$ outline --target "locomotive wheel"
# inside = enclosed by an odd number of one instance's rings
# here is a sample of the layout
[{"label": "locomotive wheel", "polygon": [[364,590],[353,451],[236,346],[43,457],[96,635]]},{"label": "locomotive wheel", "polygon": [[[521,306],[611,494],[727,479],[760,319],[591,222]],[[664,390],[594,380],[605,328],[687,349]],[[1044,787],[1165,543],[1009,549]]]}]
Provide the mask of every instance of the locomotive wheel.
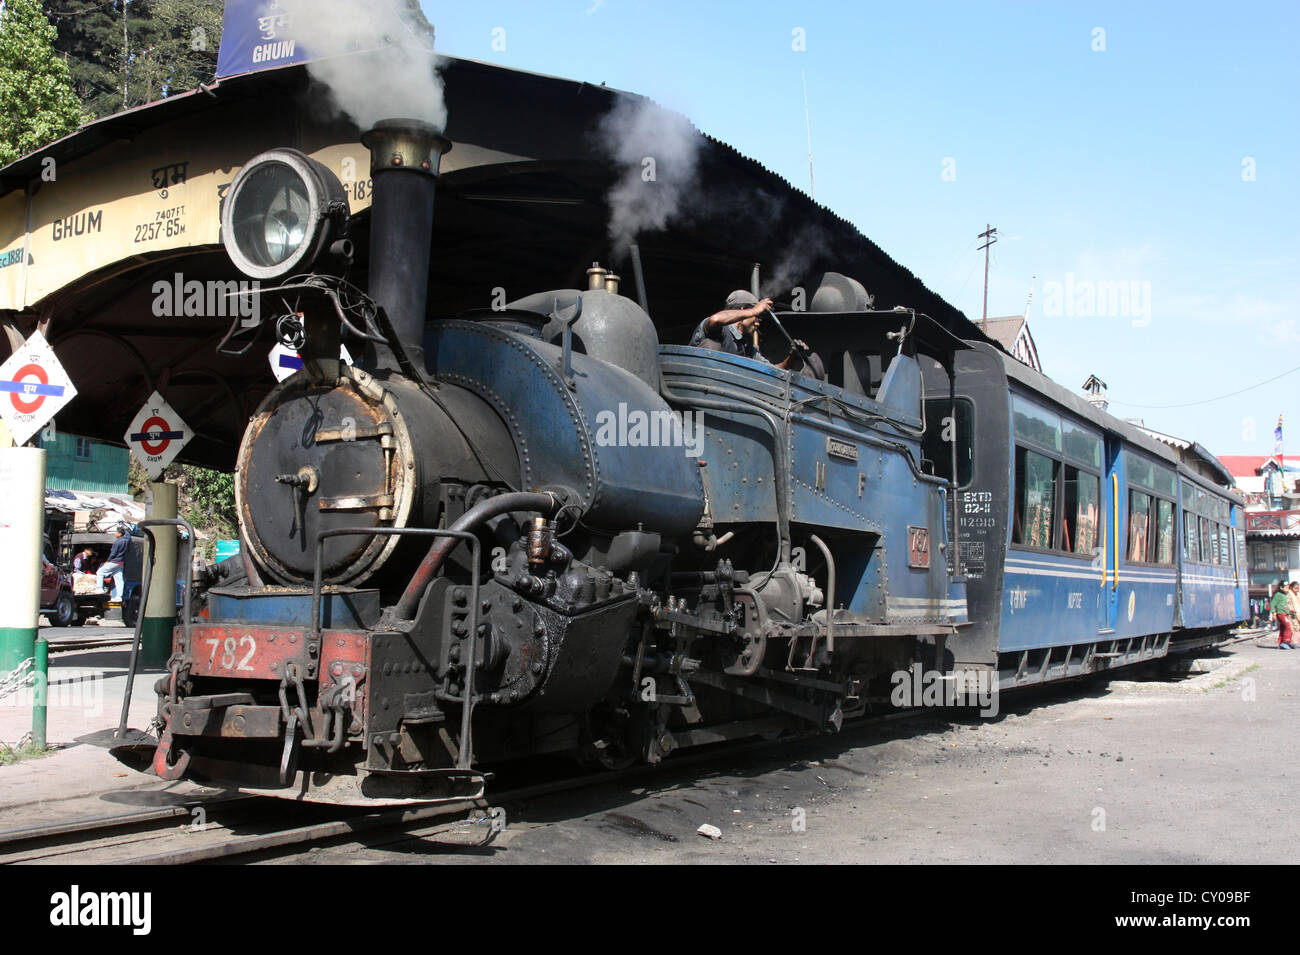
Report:
[{"label": "locomotive wheel", "polygon": [[607,744],[600,748],[593,747],[594,757],[592,761],[595,767],[608,771],[616,771],[628,768],[637,761],[636,753],[628,751],[628,747],[624,744],[614,744],[607,741],[600,741]]},{"label": "locomotive wheel", "polygon": [[601,711],[588,714],[584,743],[577,757],[580,764],[587,768],[614,771],[625,769],[637,762],[638,751],[630,742],[630,717],[625,710],[602,709]]}]

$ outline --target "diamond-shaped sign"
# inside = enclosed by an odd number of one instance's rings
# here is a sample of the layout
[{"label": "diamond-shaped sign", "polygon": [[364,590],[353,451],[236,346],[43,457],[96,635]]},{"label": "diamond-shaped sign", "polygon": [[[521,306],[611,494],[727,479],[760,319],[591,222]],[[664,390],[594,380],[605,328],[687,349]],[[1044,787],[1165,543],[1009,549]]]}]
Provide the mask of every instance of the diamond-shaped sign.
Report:
[{"label": "diamond-shaped sign", "polygon": [[134,418],[125,436],[125,440],[132,453],[145,469],[151,480],[157,480],[193,435],[187,425],[156,390]]},{"label": "diamond-shaped sign", "polygon": [[15,445],[22,445],[76,395],[76,390],[41,333],[37,331],[0,366],[0,416],[6,422]]},{"label": "diamond-shaped sign", "polygon": [[[269,354],[269,360],[273,374],[278,381],[283,381],[302,368],[302,360],[298,352],[282,343],[276,342]],[[352,358],[346,347],[340,345],[340,357],[347,365],[352,365]]]}]

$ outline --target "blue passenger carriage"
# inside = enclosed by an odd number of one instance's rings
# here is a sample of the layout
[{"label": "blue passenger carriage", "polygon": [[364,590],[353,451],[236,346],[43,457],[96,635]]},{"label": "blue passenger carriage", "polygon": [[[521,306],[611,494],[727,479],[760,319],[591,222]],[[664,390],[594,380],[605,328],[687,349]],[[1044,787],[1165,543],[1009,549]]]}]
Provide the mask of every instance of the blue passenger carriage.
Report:
[{"label": "blue passenger carriage", "polygon": [[1240,496],[1190,467],[1175,448],[1114,417],[987,344],[973,343],[955,356],[954,381],[936,365],[926,366],[927,460],[939,475],[956,478],[957,490],[956,571],[966,578],[972,624],[948,643],[957,669],[997,670],[1003,687],[1069,677],[1168,654],[1171,642],[1194,632],[1225,628],[1244,618],[1245,579],[1237,570],[1243,555]]}]

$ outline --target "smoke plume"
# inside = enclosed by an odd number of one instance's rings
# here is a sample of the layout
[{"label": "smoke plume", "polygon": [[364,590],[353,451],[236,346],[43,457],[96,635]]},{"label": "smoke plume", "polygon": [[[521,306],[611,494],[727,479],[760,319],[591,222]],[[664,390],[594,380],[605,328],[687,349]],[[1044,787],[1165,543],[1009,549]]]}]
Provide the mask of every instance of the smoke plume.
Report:
[{"label": "smoke plume", "polygon": [[[437,72],[441,59],[434,53],[432,29],[408,0],[279,0],[274,12],[287,15],[281,36],[294,41],[318,59],[308,62],[309,75],[327,88],[336,108],[364,130],[385,118],[411,118],[423,120],[444,130],[447,117],[441,78]],[[341,54],[381,48],[385,49],[383,72],[359,73],[356,62]]]},{"label": "smoke plume", "polygon": [[600,146],[621,171],[607,198],[610,209],[608,231],[616,257],[621,257],[642,232],[661,230],[684,212],[683,205],[695,188],[701,137],[683,116],[664,109],[645,99],[629,97],[620,101],[601,121],[598,132]]},{"label": "smoke plume", "polygon": [[761,281],[762,296],[769,297],[789,290],[802,280],[807,279],[819,260],[824,258],[831,251],[829,239],[823,230],[815,225],[807,224],[794,234],[782,256],[770,274]]}]

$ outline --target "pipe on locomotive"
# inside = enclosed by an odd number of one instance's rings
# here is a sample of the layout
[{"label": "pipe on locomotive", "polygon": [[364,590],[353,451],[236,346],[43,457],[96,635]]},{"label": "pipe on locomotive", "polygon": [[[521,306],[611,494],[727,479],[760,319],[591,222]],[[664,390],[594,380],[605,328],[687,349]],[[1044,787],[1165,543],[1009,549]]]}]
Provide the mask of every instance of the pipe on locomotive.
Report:
[{"label": "pipe on locomotive", "polygon": [[[470,508],[448,530],[455,532],[472,532],[493,517],[516,511],[535,511],[549,516],[559,509],[561,503],[556,495],[549,492],[512,492],[489,498]],[[394,609],[394,618],[401,620],[413,619],[421,598],[429,583],[433,580],[445,559],[459,542],[456,537],[440,537],[435,541],[417,569]]]},{"label": "pipe on locomotive", "polygon": [[[414,119],[385,119],[361,136],[371,155],[372,184],[369,256],[369,296],[382,306],[398,345],[418,372],[424,372],[423,339],[426,314],[434,205],[441,157],[451,149],[451,143],[430,124]],[[373,368],[399,370],[399,361],[391,346],[373,344],[366,347],[367,364]]]}]

